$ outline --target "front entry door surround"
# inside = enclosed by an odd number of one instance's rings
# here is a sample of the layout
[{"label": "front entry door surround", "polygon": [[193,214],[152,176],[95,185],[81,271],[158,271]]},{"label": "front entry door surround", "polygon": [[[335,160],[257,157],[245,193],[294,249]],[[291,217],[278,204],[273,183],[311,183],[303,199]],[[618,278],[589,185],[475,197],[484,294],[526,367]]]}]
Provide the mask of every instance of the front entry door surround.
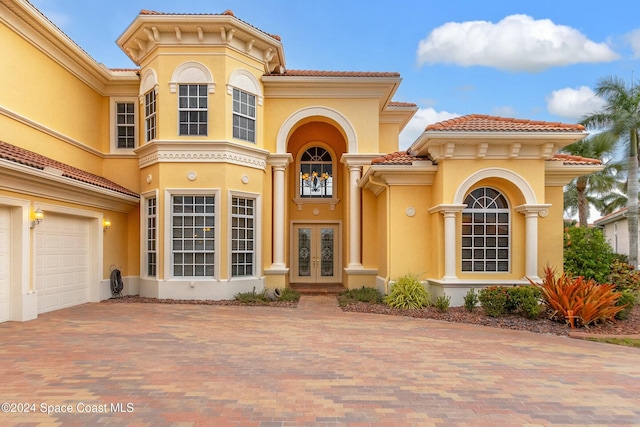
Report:
[{"label": "front entry door surround", "polygon": [[341,282],[340,267],[340,229],[338,223],[297,223],[293,225],[292,266],[292,283],[337,283]]}]

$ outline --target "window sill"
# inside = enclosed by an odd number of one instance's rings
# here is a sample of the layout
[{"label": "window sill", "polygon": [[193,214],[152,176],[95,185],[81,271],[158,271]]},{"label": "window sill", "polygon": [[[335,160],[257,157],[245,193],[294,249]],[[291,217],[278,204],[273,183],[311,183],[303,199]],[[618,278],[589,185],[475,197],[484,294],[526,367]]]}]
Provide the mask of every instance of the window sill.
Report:
[{"label": "window sill", "polygon": [[340,200],[336,198],[294,198],[293,201],[296,204],[299,211],[302,210],[303,204],[329,204],[332,211],[335,210],[335,206],[339,203]]}]

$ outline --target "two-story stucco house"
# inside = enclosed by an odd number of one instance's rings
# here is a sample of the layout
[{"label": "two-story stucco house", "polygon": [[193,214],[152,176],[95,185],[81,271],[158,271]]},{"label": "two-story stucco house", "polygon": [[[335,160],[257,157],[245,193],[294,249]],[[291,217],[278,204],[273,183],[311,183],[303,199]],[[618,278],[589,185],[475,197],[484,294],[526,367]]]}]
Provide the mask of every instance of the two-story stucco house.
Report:
[{"label": "two-story stucco house", "polygon": [[600,169],[598,161],[556,155],[559,149],[586,136],[582,126],[472,115],[429,126],[407,152],[398,152],[398,135],[418,109],[416,104],[392,100],[402,78],[395,72],[348,72],[286,69],[284,40],[237,18],[233,13],[177,14],[142,10],[116,42],[135,65],[134,69],[110,69],[98,63],[26,0],[0,0],[0,73],[3,84],[0,93],[0,321],[33,319],[40,313],[111,297],[109,278],[113,268],[122,271],[126,294],[179,299],[230,299],[238,292],[286,287],[293,283],[337,283],[349,288],[372,286],[386,292],[394,279],[408,273],[420,274],[437,295],[448,294],[457,305],[468,288],[494,284],[524,283],[526,277],[537,277],[546,264],[562,266],[562,186],[574,177]]}]

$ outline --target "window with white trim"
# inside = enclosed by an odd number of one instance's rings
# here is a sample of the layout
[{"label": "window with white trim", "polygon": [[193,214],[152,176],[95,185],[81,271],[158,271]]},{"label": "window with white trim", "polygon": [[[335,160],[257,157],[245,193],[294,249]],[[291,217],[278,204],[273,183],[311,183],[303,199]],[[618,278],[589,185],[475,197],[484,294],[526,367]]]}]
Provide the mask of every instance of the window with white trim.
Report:
[{"label": "window with white trim", "polygon": [[145,94],[145,128],[146,142],[153,141],[156,137],[156,113],[157,109],[155,88]]},{"label": "window with white trim", "polygon": [[465,198],[464,202],[467,206],[462,212],[462,272],[508,272],[510,268],[510,211],[507,200],[503,194],[491,187],[482,187],[474,190]]},{"label": "window with white trim", "polygon": [[255,265],[256,213],[256,200],[252,198],[248,198],[236,196],[232,196],[231,211],[231,258],[231,277],[240,277],[253,276]]},{"label": "window with white trim", "polygon": [[179,135],[190,135],[194,136],[201,135],[207,135],[208,109],[208,97],[206,84],[178,84],[179,106]]},{"label": "window with white trim", "polygon": [[115,106],[116,140],[116,148],[121,149],[131,149],[135,148],[135,102],[116,102]]},{"label": "window with white trim", "polygon": [[171,235],[172,243],[172,255],[173,277],[204,277],[213,278],[215,272],[214,268],[215,248],[215,195],[173,195],[171,199],[172,207],[172,231]]},{"label": "window with white trim", "polygon": [[151,277],[155,277],[157,272],[157,199],[154,197],[146,199],[146,249],[147,271],[147,275]]},{"label": "window with white trim", "polygon": [[233,137],[239,139],[255,143],[256,139],[256,97],[257,96],[233,87]]}]

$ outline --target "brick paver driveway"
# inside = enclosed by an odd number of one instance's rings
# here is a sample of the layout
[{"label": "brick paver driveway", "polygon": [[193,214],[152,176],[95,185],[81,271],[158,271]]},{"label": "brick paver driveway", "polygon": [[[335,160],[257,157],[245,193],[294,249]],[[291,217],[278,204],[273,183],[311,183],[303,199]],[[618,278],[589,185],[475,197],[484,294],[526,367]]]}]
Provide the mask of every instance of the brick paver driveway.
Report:
[{"label": "brick paver driveway", "polygon": [[383,426],[640,425],[640,350],[559,337],[438,322],[428,320],[341,312],[330,297],[304,297],[297,309],[275,308],[145,304],[89,304],[46,314],[31,322],[0,324],[0,401],[7,402],[0,416],[0,425],[32,425],[231,426]]}]

